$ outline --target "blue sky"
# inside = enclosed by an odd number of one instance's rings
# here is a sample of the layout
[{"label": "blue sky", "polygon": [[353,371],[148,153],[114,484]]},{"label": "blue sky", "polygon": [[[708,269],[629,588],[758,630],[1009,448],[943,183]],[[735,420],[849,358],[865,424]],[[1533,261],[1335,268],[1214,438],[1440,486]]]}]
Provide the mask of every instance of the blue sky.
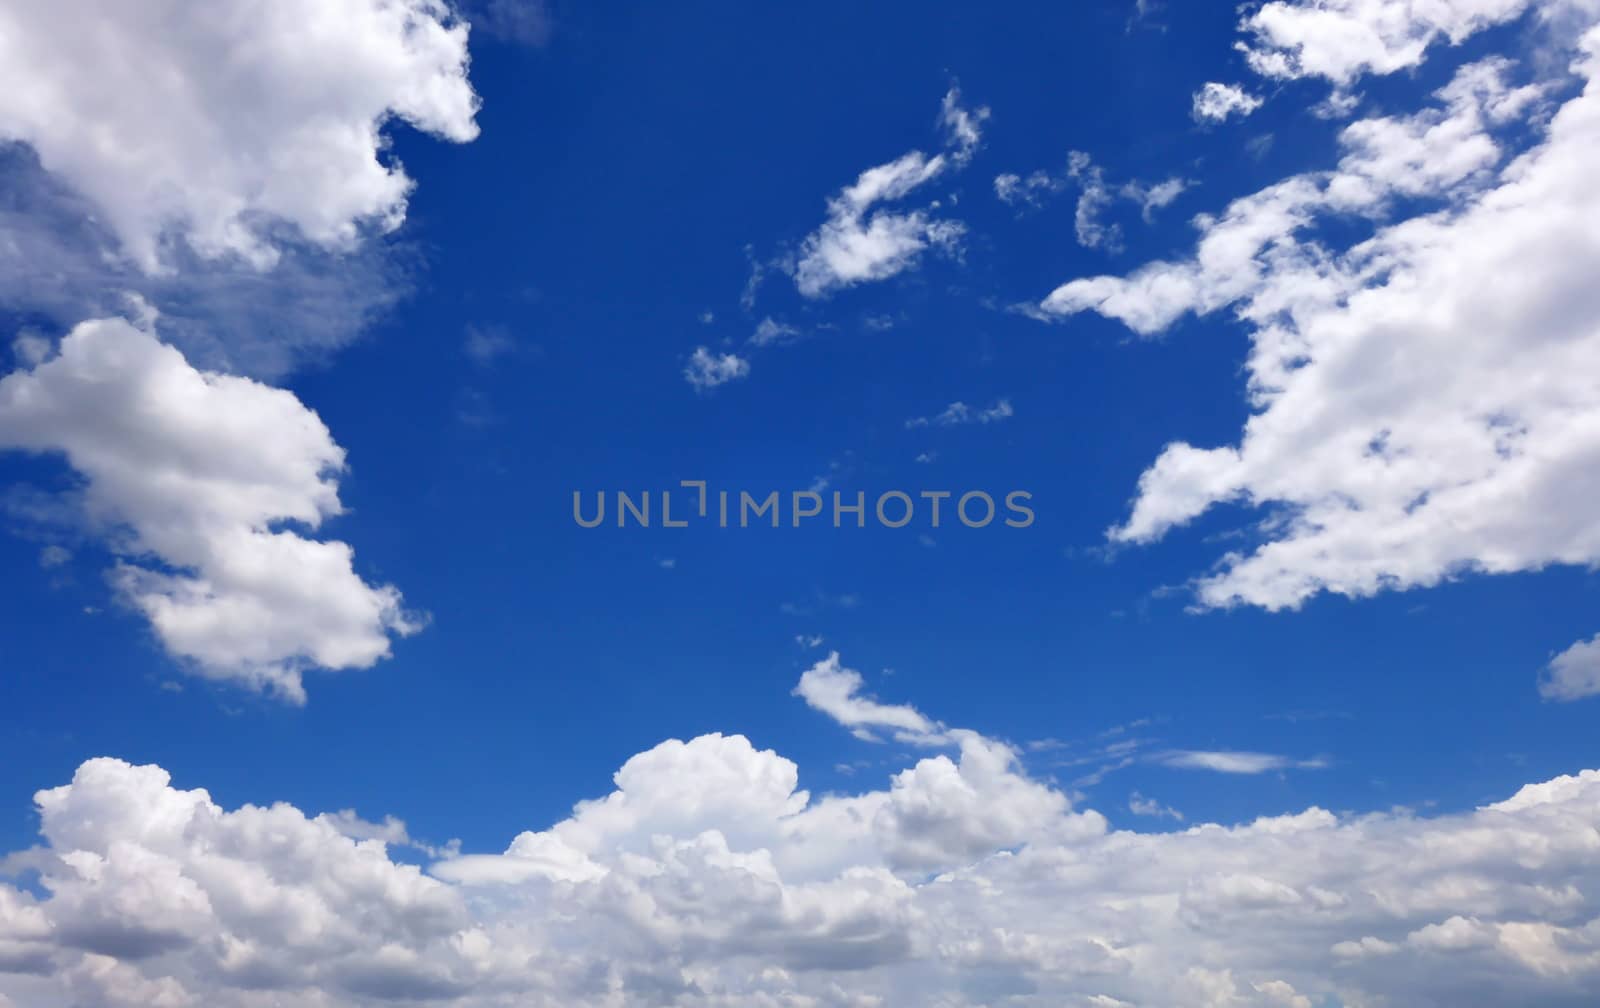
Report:
[{"label": "blue sky", "polygon": [[[235,160],[248,212],[230,218],[200,194],[154,224],[134,212],[153,193],[203,194],[220,174],[131,179],[83,154],[81,122],[102,114],[160,146],[87,83],[59,109],[2,101],[4,224],[17,237],[0,306],[18,376],[0,412],[6,567],[0,850],[39,844],[38,789],[61,786],[96,756],[157,767],[227,810],[250,804],[403,819],[410,838],[468,859],[391,841],[395,863],[433,863],[438,887],[482,885],[488,857],[612,790],[616,768],[665,740],[738,735],[793,762],[812,797],[875,794],[906,768],[995,746],[1017,781],[1141,836],[1320,810],[1449,824],[1524,787],[1594,767],[1596,546],[1583,504],[1551,488],[1588,486],[1593,403],[1566,387],[1597,340],[1589,304],[1472,257],[1441,265],[1421,252],[1516,231],[1469,217],[1516,183],[1515,156],[1559,147],[1558,115],[1578,116],[1580,2],[1445,4],[1459,24],[1408,23],[1370,59],[1292,32],[1307,4],[1273,3],[1281,23],[1215,4],[911,5],[520,7],[501,0],[462,12],[469,65],[445,42],[398,42],[435,89],[420,112],[393,98],[378,161],[415,184],[403,200],[376,179],[369,205],[290,158],[271,134],[309,100],[234,96],[196,112],[263,123]],[[234,501],[272,487],[221,457],[169,502],[155,474],[191,451],[136,456],[182,423],[239,430],[241,455],[282,456],[288,496],[326,480],[340,501],[238,518],[241,529],[349,544],[355,558],[334,577],[362,603],[392,585],[404,606],[335,640],[297,629],[348,601],[307,588],[300,617],[244,625],[293,589],[251,574],[261,591],[192,633],[150,615],[193,589],[166,577],[225,581]],[[695,478],[734,492],[1028,491],[1031,527],[579,528],[572,493],[665,490]],[[1072,987],[1068,1004],[1354,1004],[1361,993],[1454,1004],[1448,969],[1338,977],[1298,959],[1280,971],[1178,956],[1171,984]],[[831,287],[808,292],[803,277],[842,189],[914,150],[942,162],[873,211],[911,215],[927,246],[865,280],[816,255]],[[118,318],[96,337],[99,354],[129,345],[151,369],[233,375],[211,406],[165,408],[159,383],[111,408],[29,406],[63,390],[79,323]],[[27,1008],[83,949],[221,1004],[255,1004],[169,951],[150,959],[67,942],[0,999]],[[1258,193],[1281,193],[1287,219],[1246,263],[1176,278],[1196,247]],[[946,1004],[1028,1004],[1056,964],[972,966]],[[1571,1005],[1598,952],[1563,978],[1486,952],[1471,971]],[[1579,933],[1599,894],[1592,864],[1529,875],[1580,894],[1555,920]],[[943,990],[911,958],[844,976],[845,989]],[[27,899],[62,907],[78,897],[40,859],[15,861]],[[834,653],[862,678],[832,707],[801,680]],[[397,996],[498,1004],[469,984],[435,989],[404,973]],[[1083,277],[1145,278],[1120,303],[1058,287]],[[1211,81],[1260,105],[1208,118],[1191,101]],[[1431,908],[1396,934],[1502,912],[1484,903]],[[137,997],[132,974],[72,989],[86,1006]],[[1473,302],[1472,269],[1504,279],[1507,320]],[[234,72],[184,63],[188,36],[146,49],[178,76]],[[1276,23],[1303,47],[1290,71],[1262,60]],[[44,48],[72,45],[72,29],[11,11]],[[697,347],[732,370],[724,382],[688,381]],[[396,988],[348,983],[327,1004],[369,1004]],[[1183,989],[1231,968],[1240,1001]],[[899,872],[977,870],[973,851]],[[1440,220],[1461,229],[1433,244],[1400,227]],[[1486,425],[1507,443],[1481,457],[1464,431]],[[80,3],[114,32],[164,33]],[[1516,348],[1569,332],[1572,357]],[[1396,3],[1332,4],[1352,24]],[[315,227],[344,211],[349,233],[319,242]],[[618,1004],[670,1003],[623,984]],[[1025,830],[994,848],[1049,847]],[[1546,195],[1552,216],[1594,224]],[[1161,283],[1184,284],[1167,319]],[[327,430],[292,434],[309,409]]]}]

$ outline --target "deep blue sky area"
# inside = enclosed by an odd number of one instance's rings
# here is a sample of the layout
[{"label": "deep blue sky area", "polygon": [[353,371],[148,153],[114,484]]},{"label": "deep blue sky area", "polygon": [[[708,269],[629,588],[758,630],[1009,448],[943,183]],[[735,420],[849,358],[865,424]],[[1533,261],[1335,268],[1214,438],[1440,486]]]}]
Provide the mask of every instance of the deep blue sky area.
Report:
[{"label": "deep blue sky area", "polygon": [[[1296,171],[1331,166],[1338,125],[1304,114],[1316,86],[1224,129],[1196,126],[1187,97],[1205,81],[1240,79],[1233,4],[1171,4],[1150,24],[1119,2],[1028,7],[911,3],[556,5],[546,46],[475,40],[470,77],[483,102],[478,140],[454,146],[394,125],[392,153],[417,183],[398,242],[414,260],[413,292],[365,335],[280,381],[320,415],[348,454],[341,515],[319,531],[352,544],[363,577],[397,586],[431,622],[371,670],[306,673],[309,702],[300,708],[184,674],[106,584],[107,550],[85,538],[63,568],[41,568],[38,539],[21,520],[0,541],[5,632],[0,635],[0,849],[35,842],[31,795],[97,754],[159,764],[230,808],[249,801],[404,818],[415,836],[489,852],[607,790],[620,763],[665,738],[737,732],[796,761],[812,793],[879,787],[908,751],[859,741],[791,694],[802,671],[835,648],[878,697],[1019,745],[1028,765],[1125,826],[1135,790],[1202,820],[1232,822],[1303,809],[1466,808],[1596,761],[1591,708],[1542,702],[1533,680],[1552,653],[1594,632],[1600,578],[1569,567],[1359,598],[1318,595],[1297,611],[1193,611],[1187,584],[1251,535],[1260,514],[1225,506],[1152,545],[1106,549],[1105,530],[1124,520],[1140,476],[1167,443],[1233,444],[1248,413],[1243,372],[1248,334],[1224,311],[1147,340],[1092,314],[1050,324],[1015,310],[1073,277],[1126,271],[1193,248],[1191,219]],[[824,220],[828,199],[868,167],[941,146],[940,99],[956,85],[965,104],[992,110],[973,161],[927,190],[968,225],[959,259],[930,255],[916,271],[809,300],[771,267],[743,305],[753,266],[781,260]],[[834,492],[1028,490],[1038,520],[1029,528],[581,529],[571,519],[572,492],[666,490],[689,478],[734,491],[805,490],[821,477]],[[1075,239],[1072,189],[1025,213],[995,198],[995,175],[1061,170],[1082,150],[1116,183],[1186,177],[1195,184],[1148,222],[1119,205],[1124,249],[1084,248]],[[1326,765],[1247,776],[1139,763],[1084,781],[1103,762],[1075,762],[1127,725],[1148,748],[1273,753]],[[702,393],[680,375],[692,350],[747,354],[749,376]],[[71,487],[60,459],[0,455],[0,484]],[[906,427],[958,401],[982,408],[1003,399],[1015,414],[999,424]],[[1448,72],[1434,67],[1374,85],[1369,101],[1415,100]],[[766,317],[798,331],[786,346],[746,346]],[[503,343],[487,362],[468,353],[472,331]]]}]

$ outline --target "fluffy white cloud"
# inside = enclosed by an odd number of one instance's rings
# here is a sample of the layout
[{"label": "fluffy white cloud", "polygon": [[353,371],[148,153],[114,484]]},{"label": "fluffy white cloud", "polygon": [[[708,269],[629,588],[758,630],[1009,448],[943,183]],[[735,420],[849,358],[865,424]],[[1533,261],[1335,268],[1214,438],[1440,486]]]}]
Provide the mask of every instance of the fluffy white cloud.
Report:
[{"label": "fluffy white cloud", "polygon": [[[1585,377],[1600,370],[1600,302],[1590,278],[1600,266],[1600,237],[1588,223],[1600,215],[1600,197],[1589,180],[1600,136],[1599,33],[1590,30],[1576,69],[1585,89],[1557,110],[1542,141],[1507,162],[1500,132],[1524,121],[1557,81],[1512,86],[1513,65],[1496,58],[1465,66],[1423,113],[1355,122],[1340,134],[1345,153],[1336,171],[1292,177],[1197,221],[1203,236],[1192,259],[1150,264],[1127,277],[1099,277],[1066,283],[1046,300],[1046,312],[1099,311],[1145,333],[1157,333],[1184,315],[1232,307],[1252,332],[1248,387],[1255,410],[1237,444],[1211,448],[1172,443],[1142,477],[1130,517],[1109,533],[1116,542],[1151,542],[1223,501],[1270,509],[1258,548],[1228,555],[1197,587],[1203,604],[1293,607],[1320,590],[1361,597],[1384,589],[1431,585],[1462,571],[1507,572],[1600,561],[1600,520],[1590,503],[1600,489],[1600,391]],[[1315,224],[1331,215],[1359,215],[1374,222],[1371,236],[1343,249],[1319,242]]]},{"label": "fluffy white cloud", "polygon": [[93,201],[130,256],[147,272],[159,271],[167,261],[164,242],[178,234],[202,257],[242,256],[258,266],[269,266],[278,254],[268,231],[274,222],[290,225],[307,240],[328,246],[349,246],[363,227],[389,229],[403,218],[410,179],[384,153],[383,126],[393,118],[456,142],[474,138],[477,101],[466,78],[466,30],[439,0],[223,0],[198,10],[177,0],[123,3],[112,0],[10,4],[0,11],[0,136],[32,145],[45,167]]},{"label": "fluffy white cloud", "polygon": [[707,390],[747,376],[750,369],[748,361],[732,353],[716,354],[703,345],[694,350],[683,370],[684,379],[697,390]]},{"label": "fluffy white cloud", "polygon": [[940,119],[946,133],[946,151],[930,156],[920,151],[911,151],[896,160],[864,171],[857,180],[829,201],[827,221],[801,243],[792,271],[797,288],[803,296],[817,298],[858,283],[887,279],[913,266],[928,248],[952,250],[966,230],[960,222],[933,217],[927,208],[891,211],[879,205],[901,200],[913,191],[950,170],[964,167],[977,150],[987,109],[970,110],[960,104],[959,93],[952,88],[943,101]]},{"label": "fluffy white cloud", "polygon": [[0,886],[0,994],[19,1008],[61,1004],[243,1008],[289,1003],[339,1008],[422,1001],[472,1008],[511,1005],[594,1008],[655,1004],[832,1008],[1170,1004],[1254,1008],[1338,1003],[1450,1008],[1578,1006],[1600,980],[1600,899],[1593,884],[1600,839],[1600,772],[1532,784],[1505,802],[1427,820],[1396,812],[1342,818],[1318,809],[1231,826],[1203,825],[1164,835],[1117,831],[1023,771],[1008,746],[958,731],[956,758],[940,753],[892,776],[886,789],[818,798],[800,789],[797,765],[736,735],[667,742],[632,758],[616,773],[614,790],[546,830],[520,834],[503,854],[447,858],[425,873],[392,857],[382,838],[404,836],[400,823],[363,824],[350,815],[310,817],[287,805],[222,810],[202,791],[176,790],[163,770],[100,759],[83,764],[70,784],[38,794],[43,846],[6,858],[4,871],[38,871],[38,886]]},{"label": "fluffy white cloud", "polygon": [[291,701],[302,701],[301,669],[366,667],[389,654],[390,634],[414,631],[394,587],[366,585],[352,568],[352,550],[340,541],[315,541],[281,526],[290,521],[311,529],[340,512],[336,481],[345,457],[319,418],[292,395],[242,378],[198,371],[150,331],[117,318],[83,322],[64,338],[56,355],[0,380],[0,448],[61,454],[84,479],[85,518],[106,531],[122,559],[111,576],[124,599],[147,616],[164,645],[208,676],[275,691]]},{"label": "fluffy white cloud", "polygon": [[1202,122],[1222,122],[1235,115],[1242,117],[1247,116],[1259,108],[1263,103],[1262,99],[1248,93],[1240,86],[1208,81],[1192,98],[1192,114],[1195,120]]},{"label": "fluffy white cloud", "polygon": [[826,714],[845,727],[855,729],[859,737],[871,739],[870,728],[892,728],[899,738],[920,741],[939,735],[941,727],[910,706],[885,704],[861,695],[863,680],[859,672],[843,667],[838,652],[832,652],[805,672],[793,693],[812,707]]},{"label": "fluffy white cloud", "polygon": [[1274,0],[1244,15],[1239,28],[1251,38],[1243,46],[1248,62],[1259,73],[1272,78],[1323,77],[1342,87],[1365,74],[1388,74],[1420,64],[1433,44],[1442,40],[1454,44],[1487,27],[1508,22],[1534,6],[1552,12],[1593,6],[1584,0],[1350,0]]},{"label": "fluffy white cloud", "polygon": [[1577,642],[1553,658],[1545,670],[1539,684],[1540,694],[1548,700],[1569,701],[1600,695],[1600,635],[1584,641]]}]

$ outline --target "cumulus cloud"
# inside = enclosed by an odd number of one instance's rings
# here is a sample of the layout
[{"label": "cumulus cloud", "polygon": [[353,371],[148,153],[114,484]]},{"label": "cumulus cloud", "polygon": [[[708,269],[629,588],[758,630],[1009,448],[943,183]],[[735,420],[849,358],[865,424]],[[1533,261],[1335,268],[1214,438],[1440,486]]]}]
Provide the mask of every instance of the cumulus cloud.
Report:
[{"label": "cumulus cloud", "polygon": [[961,104],[958,90],[950,90],[941,105],[941,122],[946,134],[945,150],[932,156],[914,150],[895,160],[869,169],[829,201],[827,221],[802,241],[791,269],[799,293],[813,299],[859,283],[887,279],[912,267],[928,249],[953,251],[966,229],[960,222],[931,215],[937,205],[900,211],[881,206],[899,201],[932,180],[968,164],[981,142],[981,124],[989,115],[987,108],[969,109]]},{"label": "cumulus cloud", "polygon": [[683,371],[684,379],[698,391],[704,391],[747,376],[750,369],[748,361],[732,353],[716,354],[703,345],[693,351]]},{"label": "cumulus cloud", "polygon": [[1570,701],[1600,695],[1600,635],[1584,641],[1577,642],[1553,658],[1546,668],[1539,684],[1540,695],[1549,700]]},{"label": "cumulus cloud", "polygon": [[[1230,554],[1196,586],[1201,604],[1292,608],[1321,590],[1352,596],[1433,584],[1464,571],[1509,572],[1600,561],[1600,522],[1589,503],[1600,490],[1600,392],[1583,377],[1600,370],[1600,302],[1589,279],[1600,265],[1600,241],[1589,224],[1600,212],[1600,197],[1588,180],[1600,134],[1600,94],[1595,85],[1600,32],[1589,30],[1576,69],[1585,89],[1555,112],[1538,144],[1508,159],[1505,139],[1563,80],[1512,84],[1517,68],[1501,58],[1469,64],[1419,114],[1359,120],[1342,131],[1343,157],[1335,171],[1293,176],[1197,221],[1202,237],[1192,258],[1148,265],[1128,276],[1079,279],[1056,289],[1041,307],[1048,313],[1100,312],[1146,334],[1157,334],[1185,315],[1231,308],[1250,329],[1249,392],[1254,410],[1237,444],[1206,448],[1176,441],[1144,472],[1128,519],[1109,533],[1114,542],[1150,543],[1223,501],[1268,509],[1258,546]],[[1345,247],[1327,245],[1315,225],[1332,216],[1370,220],[1371,235]]]},{"label": "cumulus cloud", "polygon": [[843,667],[839,653],[835,651],[816,663],[803,674],[794,692],[813,708],[829,716],[842,725],[855,730],[858,736],[872,741],[871,728],[893,728],[898,739],[921,742],[940,739],[941,727],[910,706],[884,704],[861,694],[863,680],[859,672]]},{"label": "cumulus cloud", "polygon": [[1261,107],[1263,100],[1250,94],[1238,85],[1209,82],[1193,95],[1192,114],[1196,121],[1218,123],[1234,116],[1245,117]]},{"label": "cumulus cloud", "polygon": [[287,1002],[337,1008],[429,1001],[467,1008],[510,1004],[594,1008],[644,1004],[848,1008],[909,1003],[949,1007],[1176,1004],[1219,1008],[1393,1003],[1428,1008],[1582,1005],[1600,979],[1600,906],[1591,883],[1600,815],[1600,774],[1592,771],[1528,786],[1506,801],[1432,819],[1399,812],[1342,817],[1317,809],[1230,826],[1201,825],[1171,833],[1120,832],[1025,772],[1008,746],[962,731],[951,751],[922,758],[875,791],[817,797],[799,788],[799,766],[736,735],[667,741],[625,762],[609,795],[583,802],[553,827],[519,834],[502,854],[447,857],[425,873],[390,853],[401,825],[306,814],[286,804],[222,809],[203,791],[178,789],[163,770],[104,758],[83,764],[70,783],[37,794],[42,845],[4,860],[5,871],[31,873],[30,885],[0,885],[0,994],[18,1008],[63,1004],[244,1008]]},{"label": "cumulus cloud", "polygon": [[278,254],[265,223],[282,222],[313,243],[348,248],[364,228],[389,230],[402,219],[411,181],[384,152],[383,127],[393,118],[455,142],[474,138],[477,101],[466,78],[466,30],[439,0],[288,0],[267,5],[241,0],[210,4],[203,18],[176,0],[129,4],[106,0],[66,0],[60,3],[14,5],[0,15],[0,133],[34,148],[44,166],[93,203],[132,260],[150,274],[167,266],[164,247],[175,235],[203,259],[237,256],[265,268]]},{"label": "cumulus cloud", "polygon": [[[311,528],[339,511],[335,481],[344,457],[318,419],[291,395],[220,374],[278,377],[306,357],[346,343],[409,292],[413,258],[404,245],[360,240],[398,227],[413,183],[388,151],[390,126],[402,123],[450,141],[472,140],[477,101],[467,80],[466,28],[441,0],[293,0],[271,4],[224,0],[198,12],[172,0],[136,4],[69,0],[0,12],[0,303],[62,341],[38,336],[22,370],[6,379],[0,447],[63,454],[84,479],[85,514],[122,558],[110,578],[123,600],[147,616],[163,646],[198,672],[303,700],[302,670],[367,667],[389,653],[390,636],[416,630],[393,587],[368,585],[354,571],[349,546],[288,531],[286,521]],[[131,301],[160,322],[164,346],[150,331],[113,320]]]},{"label": "cumulus cloud", "polygon": [[368,585],[354,572],[352,550],[342,542],[313,540],[283,526],[292,522],[311,530],[341,511],[336,482],[345,457],[319,418],[289,393],[242,378],[197,370],[150,331],[119,318],[84,322],[68,333],[54,356],[0,379],[0,448],[61,455],[83,479],[84,518],[102,530],[122,558],[110,576],[122,598],[147,617],[164,646],[204,675],[274,692],[293,702],[303,702],[302,669],[366,668],[390,653],[390,635],[417,630],[394,587]]},{"label": "cumulus cloud", "polygon": [[1441,41],[1454,45],[1484,28],[1512,21],[1533,6],[1551,12],[1588,6],[1587,0],[1432,0],[1423,4],[1409,0],[1274,0],[1244,14],[1239,28],[1249,37],[1242,47],[1253,70],[1270,78],[1320,77],[1342,86],[1366,74],[1389,74],[1421,64],[1431,46]]}]

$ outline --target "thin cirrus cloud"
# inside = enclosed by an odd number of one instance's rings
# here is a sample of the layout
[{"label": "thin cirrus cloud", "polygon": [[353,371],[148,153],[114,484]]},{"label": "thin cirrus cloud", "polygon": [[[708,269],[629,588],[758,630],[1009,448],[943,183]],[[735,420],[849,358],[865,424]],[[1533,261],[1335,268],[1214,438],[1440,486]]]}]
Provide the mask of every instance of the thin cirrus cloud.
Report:
[{"label": "thin cirrus cloud", "polygon": [[1144,223],[1151,223],[1156,212],[1170,205],[1193,184],[1182,176],[1172,176],[1158,183],[1145,183],[1135,180],[1118,185],[1108,184],[1104,171],[1086,151],[1071,151],[1065,170],[1055,173],[1040,169],[1024,176],[1013,173],[1001,174],[994,179],[994,193],[1004,203],[1024,211],[1040,208],[1051,196],[1069,187],[1076,187],[1079,193],[1075,210],[1074,227],[1078,243],[1088,248],[1102,248],[1113,253],[1122,250],[1121,224],[1105,222],[1105,215],[1117,202],[1125,200],[1137,205]]},{"label": "thin cirrus cloud", "polygon": [[1302,759],[1298,760],[1275,754],[1254,752],[1197,750],[1175,750],[1158,754],[1153,757],[1154,762],[1164,766],[1180,769],[1202,770],[1235,775],[1256,775],[1269,772],[1293,769],[1325,769],[1329,764],[1325,758]]},{"label": "thin cirrus cloud", "polygon": [[798,340],[801,336],[800,330],[792,325],[766,316],[757,325],[749,341],[750,346],[763,347],[786,344]]},{"label": "thin cirrus cloud", "polygon": [[1001,398],[988,407],[974,407],[962,401],[951,402],[944,410],[935,415],[910,418],[904,423],[907,429],[934,427],[948,427],[972,425],[988,425],[1012,418],[1014,414],[1014,409],[1009,399]]},{"label": "thin cirrus cloud", "polygon": [[41,165],[37,153],[26,144],[0,142],[0,228],[9,240],[0,243],[0,307],[28,315],[53,332],[63,332],[81,321],[125,313],[129,291],[161,310],[162,335],[198,366],[273,381],[353,340],[410,294],[421,258],[403,236],[362,242],[350,247],[328,248],[309,241],[293,225],[280,221],[256,221],[256,232],[277,251],[272,268],[260,269],[235,256],[205,258],[180,239],[162,242],[162,269],[148,273],[129,257],[97,205]]},{"label": "thin cirrus cloud", "polygon": [[[1588,885],[1600,812],[1600,772],[1528,785],[1508,799],[1457,814],[1423,817],[1404,811],[1347,817],[1314,808],[1227,828],[1206,824],[1157,834],[1120,830],[1026,771],[1011,747],[973,732],[954,732],[945,744],[864,791],[816,796],[799,788],[800,766],[739,736],[713,734],[663,742],[625,761],[610,790],[549,827],[519,833],[500,854],[460,854],[448,844],[426,871],[393,855],[395,847],[435,851],[394,818],[307,814],[287,803],[224,808],[202,790],[182,790],[161,767],[91,759],[65,784],[37,794],[41,844],[3,860],[9,870],[36,872],[37,886],[0,885],[0,995],[14,1004],[191,1005],[245,1008],[270,1000],[344,1008],[417,998],[471,1008],[518,1002],[594,1008],[619,1004],[934,1004],[1237,1005],[1243,1008],[1375,1003],[1486,1008],[1513,1003],[1580,1004],[1600,979],[1600,904]],[[861,702],[857,682],[828,667],[804,689],[843,724],[909,723],[908,706]],[[1135,794],[1130,812],[1171,817],[1171,809]]]}]

